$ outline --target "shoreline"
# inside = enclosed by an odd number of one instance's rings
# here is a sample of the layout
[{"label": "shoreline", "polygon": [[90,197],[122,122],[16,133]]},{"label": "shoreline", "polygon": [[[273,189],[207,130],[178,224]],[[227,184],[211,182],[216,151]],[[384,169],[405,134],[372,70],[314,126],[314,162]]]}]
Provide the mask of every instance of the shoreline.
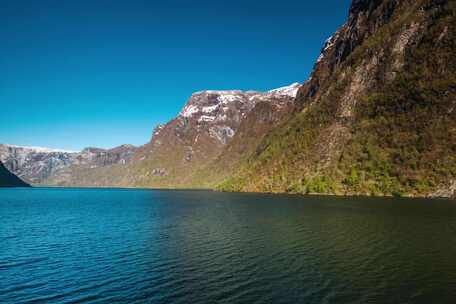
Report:
[{"label": "shoreline", "polygon": [[351,194],[353,193],[345,194],[323,193],[302,193],[280,192],[231,191],[222,191],[211,188],[164,188],[142,187],[95,187],[73,186],[35,186],[33,185],[29,187],[0,187],[0,189],[26,189],[49,190],[53,189],[60,190],[132,190],[155,191],[173,191],[182,192],[186,191],[228,193],[239,194],[278,195],[278,196],[282,195],[300,197],[327,197],[350,198],[375,198],[420,199],[445,200],[456,200],[456,196],[426,195],[410,195],[406,194],[402,195],[379,195],[357,194]]}]

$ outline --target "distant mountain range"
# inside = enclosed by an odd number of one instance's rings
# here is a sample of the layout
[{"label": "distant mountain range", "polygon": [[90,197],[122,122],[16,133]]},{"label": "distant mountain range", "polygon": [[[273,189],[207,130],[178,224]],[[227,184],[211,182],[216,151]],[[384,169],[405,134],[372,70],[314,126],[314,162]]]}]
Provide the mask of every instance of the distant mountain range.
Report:
[{"label": "distant mountain range", "polygon": [[81,152],[33,151],[18,147],[0,145],[0,159],[8,169],[30,183],[69,186],[188,188],[213,188],[225,191],[312,193],[355,195],[454,196],[456,189],[456,64],[456,5],[454,1],[435,0],[353,0],[347,22],[325,42],[310,78],[303,84],[295,84],[267,92],[245,91],[201,91],[193,94],[177,117],[166,124],[156,127],[150,142],[140,147],[124,146],[110,150],[88,149]]},{"label": "distant mountain range", "polygon": [[53,149],[38,147],[28,147],[4,144],[0,144],[0,161],[11,171],[29,183],[37,185],[54,185],[66,180],[69,175],[73,175],[73,170],[80,169],[90,169],[117,164],[126,164],[130,162],[137,148],[131,145],[124,145],[111,149],[87,148],[79,152]]}]

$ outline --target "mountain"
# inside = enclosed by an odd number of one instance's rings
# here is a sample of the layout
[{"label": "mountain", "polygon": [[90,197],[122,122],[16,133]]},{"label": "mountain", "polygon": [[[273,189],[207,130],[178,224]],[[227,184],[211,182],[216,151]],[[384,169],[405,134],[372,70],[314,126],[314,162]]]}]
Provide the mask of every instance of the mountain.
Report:
[{"label": "mountain", "polygon": [[0,144],[0,159],[4,164],[6,168],[28,182],[33,184],[42,185],[56,185],[63,182],[74,174],[71,172],[84,168],[94,168],[116,164],[126,164],[130,161],[136,149],[133,145],[125,145],[111,149],[87,148],[80,152],[51,149],[39,147],[28,147]]},{"label": "mountain", "polygon": [[31,187],[23,181],[7,169],[6,169],[4,165],[0,162],[0,187]]},{"label": "mountain", "polygon": [[456,187],[456,79],[456,68],[455,1],[435,0],[354,0],[351,6],[348,20],[334,35],[327,40],[310,78],[299,91],[295,102],[300,109],[286,123],[268,133],[255,150],[238,165],[238,170],[217,187],[221,190],[366,195],[452,196]]}]

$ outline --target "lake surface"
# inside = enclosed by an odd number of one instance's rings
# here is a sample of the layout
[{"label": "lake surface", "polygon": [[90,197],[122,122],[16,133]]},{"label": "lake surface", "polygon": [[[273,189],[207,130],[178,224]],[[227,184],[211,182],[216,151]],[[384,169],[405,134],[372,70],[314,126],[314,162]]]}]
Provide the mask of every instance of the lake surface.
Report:
[{"label": "lake surface", "polygon": [[220,193],[205,191],[110,190],[83,189],[0,189],[0,303],[456,303],[456,202],[443,200],[315,197]]}]

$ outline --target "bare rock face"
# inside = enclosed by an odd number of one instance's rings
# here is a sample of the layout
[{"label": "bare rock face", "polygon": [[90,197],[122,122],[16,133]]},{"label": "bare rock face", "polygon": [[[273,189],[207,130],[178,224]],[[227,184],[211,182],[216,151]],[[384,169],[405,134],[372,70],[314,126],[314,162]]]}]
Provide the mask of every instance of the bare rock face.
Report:
[{"label": "bare rock face", "polygon": [[41,184],[49,179],[56,178],[63,172],[67,171],[71,166],[87,166],[93,168],[107,166],[114,164],[126,164],[130,162],[136,149],[133,145],[125,145],[111,149],[87,148],[80,152],[52,149],[37,147],[28,147],[0,144],[0,159],[10,171],[32,184]]},{"label": "bare rock face", "polygon": [[449,183],[449,184],[441,186],[439,189],[429,195],[429,197],[434,198],[448,198],[455,199],[456,197],[456,180],[454,180]]}]

